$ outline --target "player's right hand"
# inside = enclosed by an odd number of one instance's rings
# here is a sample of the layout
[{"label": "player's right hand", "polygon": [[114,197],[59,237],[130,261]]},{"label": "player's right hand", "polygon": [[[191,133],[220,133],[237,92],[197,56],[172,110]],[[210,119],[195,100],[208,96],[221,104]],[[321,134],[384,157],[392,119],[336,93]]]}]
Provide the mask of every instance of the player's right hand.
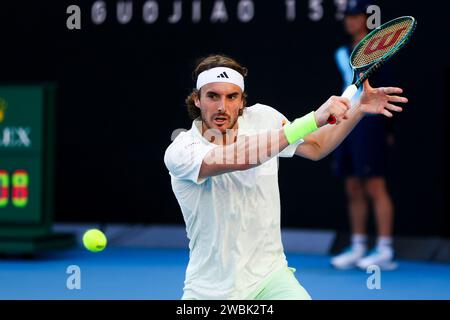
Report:
[{"label": "player's right hand", "polygon": [[315,113],[316,122],[318,127],[322,127],[328,123],[327,120],[332,114],[337,120],[336,124],[339,124],[343,119],[347,119],[347,112],[351,106],[349,99],[337,96],[331,96]]}]

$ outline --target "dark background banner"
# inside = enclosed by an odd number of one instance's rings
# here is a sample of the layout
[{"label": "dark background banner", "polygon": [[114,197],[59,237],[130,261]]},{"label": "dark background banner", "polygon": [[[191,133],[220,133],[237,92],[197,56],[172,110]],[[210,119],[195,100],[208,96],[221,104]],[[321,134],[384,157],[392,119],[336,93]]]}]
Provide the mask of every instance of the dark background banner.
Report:
[{"label": "dark background banner", "polygon": [[[219,1],[201,1],[201,18],[192,14],[193,1],[126,1],[134,7],[131,21],[121,25],[116,15],[117,1],[106,1],[106,20],[100,24],[93,23],[92,8],[95,1],[76,1],[0,2],[1,83],[57,82],[58,86],[57,120],[56,197],[56,220],[61,221],[91,221],[157,223],[183,223],[182,216],[171,189],[169,176],[163,162],[163,155],[174,129],[191,127],[184,105],[184,99],[193,86],[191,72],[197,59],[211,53],[229,54],[250,69],[246,85],[250,104],[261,103],[271,105],[292,120],[319,106],[331,95],[340,95],[342,84],[333,59],[334,51],[347,40],[339,16],[342,1],[225,1],[227,21],[216,21],[213,8],[221,5]],[[444,23],[450,5],[445,2],[438,3],[403,1],[376,1],[381,8],[382,22],[401,15],[414,15],[419,23],[413,42],[392,63],[395,74],[395,83],[385,83],[403,87],[410,101],[405,111],[395,121],[396,143],[390,154],[388,182],[396,208],[396,234],[450,235],[447,200],[444,196],[448,187],[448,169],[444,152],[448,148],[447,129],[450,68],[447,38],[442,38],[449,29]],[[282,224],[287,227],[348,229],[342,181],[331,175],[330,156],[318,163],[298,158],[281,160],[280,187],[282,202]],[[66,8],[73,3],[81,8],[81,30],[68,30],[66,26]],[[158,4],[158,18],[152,23],[145,22],[146,6]],[[171,13],[180,3],[183,14],[179,21]],[[295,3],[295,16],[287,12]]]}]

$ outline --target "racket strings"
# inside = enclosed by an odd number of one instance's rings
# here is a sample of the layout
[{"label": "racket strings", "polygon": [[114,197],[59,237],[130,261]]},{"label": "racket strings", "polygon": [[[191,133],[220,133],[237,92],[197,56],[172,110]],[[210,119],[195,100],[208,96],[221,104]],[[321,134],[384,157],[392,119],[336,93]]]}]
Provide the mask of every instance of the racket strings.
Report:
[{"label": "racket strings", "polygon": [[352,56],[352,65],[357,68],[367,66],[382,58],[407,38],[411,35],[411,30],[414,26],[414,21],[408,19],[397,21],[373,33],[372,36],[367,37],[364,42]]}]

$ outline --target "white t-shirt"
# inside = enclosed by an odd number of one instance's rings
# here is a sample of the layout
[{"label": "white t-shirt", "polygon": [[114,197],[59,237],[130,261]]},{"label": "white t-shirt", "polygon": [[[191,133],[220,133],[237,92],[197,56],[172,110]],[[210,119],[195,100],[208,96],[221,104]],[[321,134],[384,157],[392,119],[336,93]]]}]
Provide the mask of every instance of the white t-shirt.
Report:
[{"label": "white t-shirt", "polygon": [[[288,265],[281,241],[280,220],[280,202],[278,182],[278,160],[276,156],[260,166],[244,171],[231,172],[199,180],[198,177],[202,162],[206,154],[218,145],[208,142],[201,134],[201,120],[195,120],[190,130],[179,134],[166,151],[164,160],[171,176],[172,188],[181,208],[186,225],[187,235],[189,239],[190,257],[186,273],[183,299],[245,299],[270,273]],[[238,118],[238,136],[255,134],[258,130],[280,129],[287,120],[281,113],[268,106],[258,104],[244,109],[243,115]],[[277,156],[292,157],[301,141],[288,147]]]}]

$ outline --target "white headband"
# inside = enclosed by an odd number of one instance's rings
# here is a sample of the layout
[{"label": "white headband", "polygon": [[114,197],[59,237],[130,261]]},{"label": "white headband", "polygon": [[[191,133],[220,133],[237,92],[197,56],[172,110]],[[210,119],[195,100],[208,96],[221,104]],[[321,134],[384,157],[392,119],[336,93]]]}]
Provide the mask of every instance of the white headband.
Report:
[{"label": "white headband", "polygon": [[198,77],[196,87],[198,91],[203,86],[210,83],[221,82],[231,83],[236,85],[240,87],[243,93],[244,89],[244,78],[240,73],[233,69],[225,67],[217,67],[201,72]]}]

